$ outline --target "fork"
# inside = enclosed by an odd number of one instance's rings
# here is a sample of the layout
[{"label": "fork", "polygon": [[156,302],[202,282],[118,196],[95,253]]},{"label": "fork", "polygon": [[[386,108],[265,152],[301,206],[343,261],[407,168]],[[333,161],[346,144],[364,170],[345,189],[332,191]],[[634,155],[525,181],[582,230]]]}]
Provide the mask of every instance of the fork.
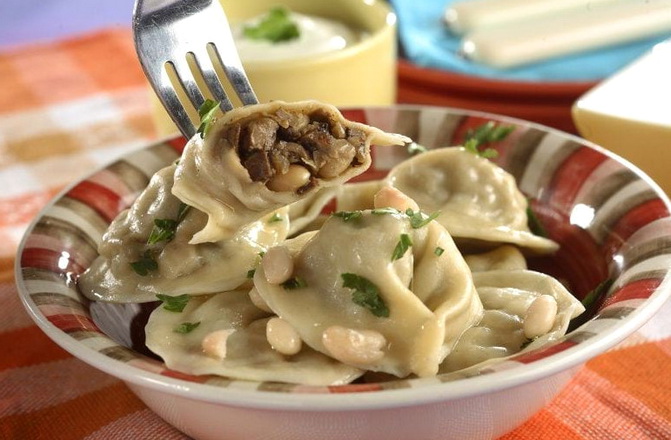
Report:
[{"label": "fork", "polygon": [[[170,116],[185,137],[190,138],[195,134],[196,128],[180,98],[180,92],[190,106],[198,110],[205,101],[206,91],[201,90],[195,79],[199,74],[213,98],[220,103],[221,111],[231,110],[234,106],[226,92],[222,80],[215,70],[215,62],[221,66],[233,90],[243,105],[259,103],[244,70],[234,42],[229,23],[219,0],[136,0],[132,24],[136,50],[143,69],[151,85]],[[169,73],[173,69],[174,85]]]}]

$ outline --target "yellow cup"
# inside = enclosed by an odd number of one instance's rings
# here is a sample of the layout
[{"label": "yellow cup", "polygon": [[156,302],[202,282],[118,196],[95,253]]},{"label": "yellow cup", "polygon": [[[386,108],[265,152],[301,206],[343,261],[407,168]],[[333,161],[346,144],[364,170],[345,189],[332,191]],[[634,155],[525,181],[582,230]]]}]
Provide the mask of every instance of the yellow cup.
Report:
[{"label": "yellow cup", "polygon": [[[354,44],[338,51],[299,60],[261,61],[244,62],[245,71],[260,102],[275,100],[294,101],[308,99],[314,99],[340,106],[389,105],[394,103],[396,98],[396,16],[385,1],[377,0],[348,0],[326,1],[304,0],[282,0],[281,4],[295,12],[341,21],[355,29],[364,31],[366,36]],[[242,1],[238,0],[220,0],[231,23],[241,22],[265,13],[278,4],[277,0]],[[160,102],[152,93],[154,118],[158,135],[174,134],[177,130]]]}]

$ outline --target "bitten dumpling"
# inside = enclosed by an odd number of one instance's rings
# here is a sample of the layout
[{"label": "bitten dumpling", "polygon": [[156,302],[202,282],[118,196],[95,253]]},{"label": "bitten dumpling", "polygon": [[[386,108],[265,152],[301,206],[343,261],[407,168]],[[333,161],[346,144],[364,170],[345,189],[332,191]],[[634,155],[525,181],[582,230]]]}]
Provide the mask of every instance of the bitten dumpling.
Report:
[{"label": "bitten dumpling", "polygon": [[460,146],[432,150],[416,155],[394,167],[389,173],[385,182],[403,192],[416,201],[421,209],[427,212],[441,212],[436,220],[444,226],[459,244],[491,247],[501,243],[509,243],[540,253],[554,252],[559,246],[551,240],[532,234],[528,228],[527,200],[517,187],[514,177],[487,159],[471,153]]},{"label": "bitten dumpling", "polygon": [[484,307],[483,319],[475,326],[465,331],[452,352],[445,360],[440,369],[441,373],[460,370],[485,361],[503,358],[514,354],[526,347],[532,349],[557,340],[565,334],[570,321],[584,311],[584,306],[557,280],[549,275],[529,270],[494,270],[474,273],[474,280],[478,294]]},{"label": "bitten dumpling", "polygon": [[241,226],[271,211],[294,202],[307,195],[324,187],[338,185],[363,172],[371,165],[370,145],[402,145],[410,140],[404,136],[389,134],[371,126],[346,120],[335,107],[315,101],[292,102],[273,101],[269,103],[241,107],[230,111],[214,122],[204,139],[197,134],[188,142],[176,171],[173,193],[182,201],[208,214],[207,225],[193,237],[192,243],[217,241],[230,236]]},{"label": "bitten dumpling", "polygon": [[272,315],[255,307],[244,289],[190,298],[182,312],[170,311],[161,306],[153,311],[146,326],[146,346],[160,356],[169,368],[191,375],[216,375],[245,380],[286,382],[313,385],[333,385],[349,383],[361,375],[362,371],[338,362],[305,346],[297,353],[287,357],[273,349],[266,338],[266,326]]},{"label": "bitten dumpling", "polygon": [[[400,211],[394,208],[379,208],[374,210],[334,213],[324,224],[321,229],[296,245],[289,241],[285,249],[269,250],[255,274],[254,283],[260,295],[275,313],[293,325],[306,343],[315,349],[347,364],[364,369],[383,372],[402,377],[412,374],[427,376],[436,374],[439,364],[450,351],[462,333],[480,319],[482,306],[474,288],[470,271],[446,230],[420,212]],[[279,268],[284,268],[285,277],[277,277]]]},{"label": "bitten dumpling", "polygon": [[156,301],[156,294],[178,295],[186,293],[199,294],[235,289],[248,281],[247,274],[258,262],[260,253],[284,240],[289,232],[288,208],[282,208],[242,227],[229,239],[217,242],[194,245],[189,243],[192,236],[206,224],[207,217],[203,212],[182,203],[170,192],[175,168],[174,164],[157,172],[152,178],[148,186],[128,209],[119,214],[112,222],[103,237],[98,249],[99,255],[89,268],[78,279],[80,289],[85,296],[93,300],[113,302],[136,303]]}]

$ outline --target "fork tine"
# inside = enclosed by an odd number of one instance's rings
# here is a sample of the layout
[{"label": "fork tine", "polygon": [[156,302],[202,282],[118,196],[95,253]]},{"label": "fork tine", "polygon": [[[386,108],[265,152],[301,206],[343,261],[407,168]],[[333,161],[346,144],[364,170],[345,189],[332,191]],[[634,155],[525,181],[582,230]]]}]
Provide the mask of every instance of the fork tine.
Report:
[{"label": "fork tine", "polygon": [[194,53],[194,61],[200,72],[208,88],[215,100],[220,102],[220,105],[223,111],[228,111],[233,109],[233,105],[223,87],[219,77],[209,56],[206,51],[203,53]]},{"label": "fork tine", "polygon": [[[240,60],[234,45],[232,51],[228,50],[225,63],[216,44],[210,43],[213,52],[216,56],[218,61],[224,68],[224,70],[233,88],[244,105],[258,104],[258,100],[253,90],[240,61]],[[231,45],[232,43],[232,35],[231,37]],[[225,48],[228,44],[224,44]]]},{"label": "fork tine", "polygon": [[192,137],[196,132],[196,128],[190,118],[186,110],[179,99],[177,94],[168,81],[168,86],[163,85],[160,91],[156,91],[166,109],[170,109],[169,114],[183,135],[188,139]]},{"label": "fork tine", "polygon": [[187,58],[188,54],[193,54],[193,52],[189,52],[181,57],[173,60],[169,60],[166,64],[170,64],[174,69],[177,76],[177,80],[184,90],[189,100],[196,110],[200,108],[204,101],[203,95],[199,89],[188,62]]}]

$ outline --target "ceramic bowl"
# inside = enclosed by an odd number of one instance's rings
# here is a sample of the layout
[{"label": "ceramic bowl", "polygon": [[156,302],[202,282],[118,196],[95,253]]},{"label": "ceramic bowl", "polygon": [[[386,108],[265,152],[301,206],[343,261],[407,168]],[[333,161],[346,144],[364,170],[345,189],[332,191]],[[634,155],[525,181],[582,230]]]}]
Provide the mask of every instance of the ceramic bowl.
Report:
[{"label": "ceramic bowl", "polygon": [[[315,99],[341,106],[390,105],[396,101],[396,55],[397,51],[396,32],[396,17],[387,2],[380,0],[339,0],[335,2],[303,0],[258,0],[252,1],[220,0],[229,20],[233,24],[243,22],[266,13],[277,4],[281,4],[294,12],[336,20],[362,32],[366,35],[355,43],[341,50],[313,57],[287,60],[242,61],[251,84],[260,102],[268,102],[272,100],[296,101],[308,99]],[[155,99],[153,109],[158,132],[162,135],[178,132],[160,103]]]},{"label": "ceramic bowl", "polygon": [[[462,143],[466,131],[491,119],[515,126],[513,133],[497,145],[499,164],[513,174],[551,238],[562,246],[554,256],[529,261],[531,266],[559,276],[580,299],[608,279],[612,283],[582,317],[572,323],[569,334],[551,345],[516,355],[468,374],[322,387],[240,381],[217,377],[195,377],[172,371],[148,353],[143,343],[143,327],[148,311],[146,306],[91,303],[79,294],[75,280],[97,255],[96,246],[109,222],[143,189],[152,173],[175,160],[186,142],[181,138],[169,139],[127,155],[70,187],[45,208],[28,230],[19,250],[16,271],[19,293],[31,317],[53,341],[83,361],[125,382],[151,409],[174,426],[196,439],[348,439],[384,440],[405,439],[492,439],[512,430],[548,403],[586,362],[626,338],[657,312],[670,295],[671,249],[667,243],[671,232],[670,202],[656,184],[629,163],[576,137],[532,123],[487,114],[435,107],[398,106],[345,109],[344,116],[391,131],[405,133],[429,148]],[[378,178],[406,154],[404,149],[374,149],[374,164],[363,178]]]}]

